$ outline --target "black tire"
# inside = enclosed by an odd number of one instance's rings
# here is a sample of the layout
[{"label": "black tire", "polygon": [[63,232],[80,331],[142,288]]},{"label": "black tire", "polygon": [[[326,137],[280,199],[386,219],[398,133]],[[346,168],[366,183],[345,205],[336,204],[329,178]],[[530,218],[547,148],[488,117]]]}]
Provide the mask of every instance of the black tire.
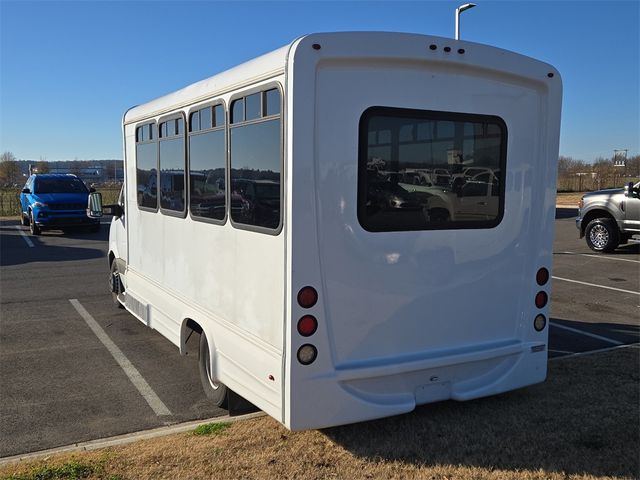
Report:
[{"label": "black tire", "polygon": [[30,232],[31,234],[36,236],[41,234],[41,229],[36,224],[33,218],[32,212],[29,212],[29,222]]},{"label": "black tire", "polygon": [[[119,271],[117,265],[117,261],[114,259],[111,265],[109,277],[109,290],[111,294],[112,301],[115,306],[121,309],[125,308],[123,304],[120,302],[119,297],[117,293],[113,291],[113,287],[112,283],[115,281],[114,277],[115,273],[119,275]],[[122,286],[121,280],[119,285]]]},{"label": "black tire", "polygon": [[585,229],[586,242],[590,249],[596,252],[610,252],[616,249],[620,242],[620,234],[616,222],[610,218],[597,218],[590,221]]},{"label": "black tire", "polygon": [[29,217],[22,214],[21,217],[21,224],[26,227],[30,225],[30,222]]},{"label": "black tire", "polygon": [[217,406],[224,409],[228,409],[228,388],[222,383],[218,381],[215,382],[211,380],[210,372],[209,351],[208,341],[204,333],[201,333],[199,347],[199,366],[200,378],[206,397],[212,401]]}]

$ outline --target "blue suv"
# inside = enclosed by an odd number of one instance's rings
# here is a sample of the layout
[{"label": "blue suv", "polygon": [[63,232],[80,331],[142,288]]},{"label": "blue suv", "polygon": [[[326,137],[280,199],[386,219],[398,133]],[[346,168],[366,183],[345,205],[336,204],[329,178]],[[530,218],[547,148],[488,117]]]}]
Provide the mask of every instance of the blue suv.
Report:
[{"label": "blue suv", "polygon": [[20,195],[22,222],[22,226],[29,226],[32,235],[39,235],[43,229],[60,229],[76,226],[86,226],[92,231],[98,231],[100,227],[99,219],[89,218],[86,213],[88,194],[95,189],[88,189],[84,182],[75,175],[69,174],[33,174],[28,179]]}]

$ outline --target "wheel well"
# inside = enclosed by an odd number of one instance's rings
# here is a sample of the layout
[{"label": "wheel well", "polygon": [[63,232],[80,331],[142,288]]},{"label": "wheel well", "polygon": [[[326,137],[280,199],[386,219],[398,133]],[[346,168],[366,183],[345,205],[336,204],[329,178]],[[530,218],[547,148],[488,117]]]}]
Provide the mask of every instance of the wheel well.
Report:
[{"label": "wheel well", "polygon": [[111,250],[108,255],[109,268],[110,267],[111,269],[111,266],[114,260],[115,260],[115,256],[113,252]]},{"label": "wheel well", "polygon": [[201,326],[193,319],[188,318],[183,320],[181,329],[180,340],[180,355],[197,355],[199,351],[199,340],[192,341],[193,333],[201,334],[203,330]]},{"label": "wheel well", "polygon": [[614,217],[606,210],[602,209],[596,209],[588,212],[583,218],[581,224],[581,232],[580,230],[581,235],[585,235],[585,230],[588,223],[597,218],[609,218],[615,221]]}]

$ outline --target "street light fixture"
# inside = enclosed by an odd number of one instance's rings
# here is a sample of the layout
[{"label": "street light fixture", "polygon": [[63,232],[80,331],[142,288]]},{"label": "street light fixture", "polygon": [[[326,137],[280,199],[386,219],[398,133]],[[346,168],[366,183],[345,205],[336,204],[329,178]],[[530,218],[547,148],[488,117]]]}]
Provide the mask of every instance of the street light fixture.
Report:
[{"label": "street light fixture", "polygon": [[476,6],[476,4],[472,3],[466,3],[456,8],[455,13],[455,39],[458,40],[460,36],[459,19],[461,13]]}]

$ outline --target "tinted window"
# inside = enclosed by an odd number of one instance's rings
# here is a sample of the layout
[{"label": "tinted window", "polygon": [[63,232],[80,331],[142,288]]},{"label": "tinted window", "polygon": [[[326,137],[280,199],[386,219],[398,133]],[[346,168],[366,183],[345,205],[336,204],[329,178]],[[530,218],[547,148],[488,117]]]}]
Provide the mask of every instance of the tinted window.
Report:
[{"label": "tinted window", "polygon": [[208,129],[212,127],[211,108],[212,107],[207,107],[205,108],[200,110],[200,128],[203,129]]},{"label": "tinted window", "polygon": [[217,105],[213,107],[214,109],[215,125],[213,125],[217,127],[226,125],[225,124],[224,107],[221,105]]},{"label": "tinted window", "polygon": [[[221,220],[225,218],[226,203],[225,192],[225,179],[226,163],[224,130],[220,129],[194,135],[190,135],[189,140],[190,170],[189,174],[190,182],[190,207],[192,216]],[[232,200],[232,204],[239,208],[238,201]]]},{"label": "tinted window", "polygon": [[196,131],[200,130],[199,113],[199,111],[195,111],[197,112],[193,112],[190,116],[190,131]]},{"label": "tinted window", "polygon": [[180,118],[167,121],[168,127],[168,138],[161,139],[159,149],[160,171],[160,205],[162,209],[180,212],[185,212],[185,175],[184,166],[185,160],[183,129],[182,130],[183,120]]},{"label": "tinted window", "polygon": [[278,89],[272,89],[264,92],[264,116],[276,115],[280,113],[280,93]]},{"label": "tinted window", "polygon": [[260,98],[261,94],[259,93],[245,97],[245,120],[249,120],[256,119],[261,117],[261,107]]},{"label": "tinted window", "polygon": [[[271,229],[276,229],[280,226],[281,206],[281,133],[280,117],[255,123],[234,125],[230,130],[231,174],[231,218],[235,223]],[[238,202],[239,208],[234,208],[234,202]]]},{"label": "tinted window", "polygon": [[150,140],[153,124],[148,124],[138,127],[138,142],[136,145],[136,171],[137,197],[138,205],[141,207],[157,209],[157,145],[155,141]]},{"label": "tinted window", "polygon": [[231,123],[236,123],[244,121],[244,99],[239,99],[234,101],[231,105]]},{"label": "tinted window", "polygon": [[35,184],[34,193],[39,194],[62,193],[87,193],[88,190],[86,186],[78,177],[36,177]]},{"label": "tinted window", "polygon": [[502,218],[504,201],[504,166],[506,159],[506,126],[500,118],[492,116],[374,107],[364,112],[360,123],[359,156],[358,215],[361,226],[370,231],[392,231],[461,228],[487,228],[497,225]]}]

